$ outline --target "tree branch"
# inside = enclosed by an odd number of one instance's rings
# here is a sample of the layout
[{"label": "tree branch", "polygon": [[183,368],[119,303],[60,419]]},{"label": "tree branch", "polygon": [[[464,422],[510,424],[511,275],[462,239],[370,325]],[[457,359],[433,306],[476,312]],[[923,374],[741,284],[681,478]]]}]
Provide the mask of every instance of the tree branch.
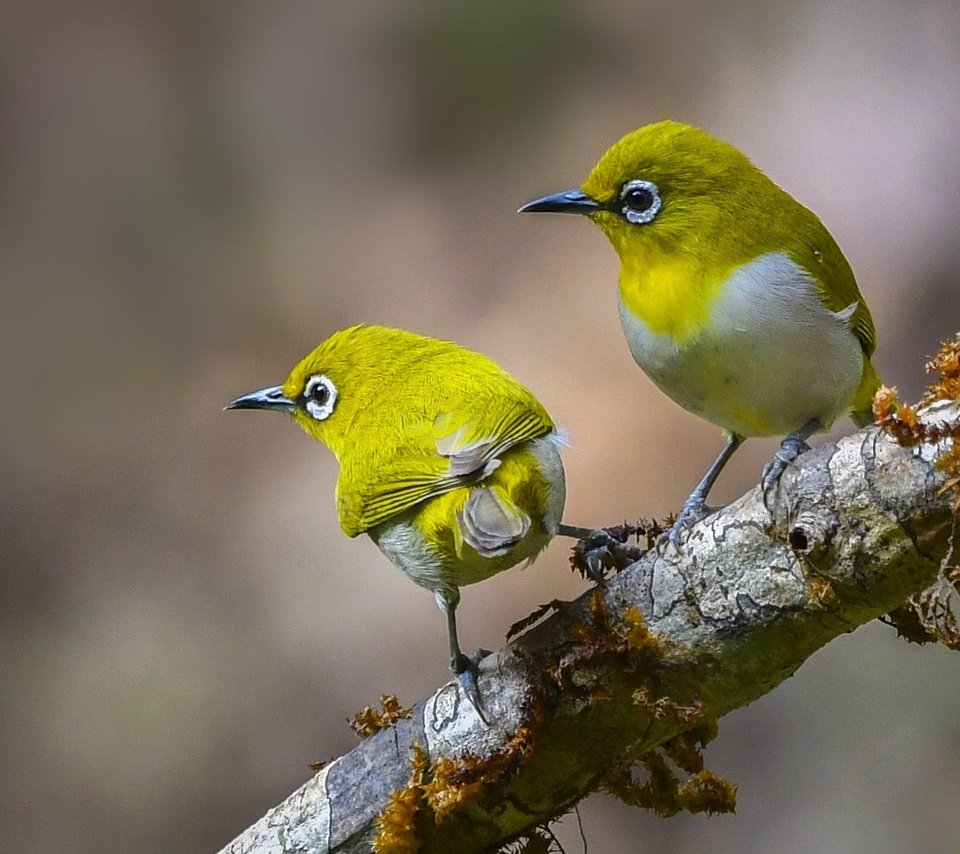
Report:
[{"label": "tree branch", "polygon": [[872,427],[836,443],[806,453],[782,480],[773,521],[756,489],[693,528],[680,553],[668,548],[651,552],[610,581],[604,592],[585,594],[481,663],[480,691],[493,724],[486,728],[453,682],[415,707],[412,717],[374,735],[324,769],[226,847],[222,852],[368,852],[381,828],[380,850],[487,851],[562,813],[621,769],[680,733],[747,704],[774,688],[828,641],[898,607],[907,597],[933,585],[948,555],[954,523],[934,459],[950,442],[905,449]]}]

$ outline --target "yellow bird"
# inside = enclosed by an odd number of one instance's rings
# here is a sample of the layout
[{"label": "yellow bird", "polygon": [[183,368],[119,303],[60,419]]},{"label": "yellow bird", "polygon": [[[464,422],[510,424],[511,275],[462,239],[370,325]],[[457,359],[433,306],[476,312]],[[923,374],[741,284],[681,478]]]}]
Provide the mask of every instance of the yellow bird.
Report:
[{"label": "yellow bird", "polygon": [[418,584],[434,592],[438,605],[446,613],[451,667],[482,718],[475,682],[476,660],[462,654],[457,637],[456,612],[462,586],[476,583],[526,560],[531,562],[560,529],[565,497],[564,471],[558,450],[561,443],[556,426],[534,395],[488,358],[457,345],[397,329],[361,325],[336,332],[298,363],[281,386],[266,388],[235,398],[225,409],[261,409],[290,414],[307,434],[327,445],[340,463],[335,499],[341,527],[349,538],[366,533],[389,559]]},{"label": "yellow bird", "polygon": [[683,407],[726,430],[726,446],[685,503],[669,537],[676,545],[682,530],[707,514],[706,497],[723,467],[745,437],[787,435],[761,480],[765,502],[787,466],[808,447],[805,440],[848,412],[859,427],[872,421],[870,405],[880,381],[870,359],[875,347],[875,327],[846,258],[819,218],[771,181],[737,149],[693,126],[666,120],[627,134],[606,152],[580,188],[550,195],[522,206],[519,212],[556,212],[585,214],[603,230],[620,257],[619,317],[632,357],[662,391]]}]

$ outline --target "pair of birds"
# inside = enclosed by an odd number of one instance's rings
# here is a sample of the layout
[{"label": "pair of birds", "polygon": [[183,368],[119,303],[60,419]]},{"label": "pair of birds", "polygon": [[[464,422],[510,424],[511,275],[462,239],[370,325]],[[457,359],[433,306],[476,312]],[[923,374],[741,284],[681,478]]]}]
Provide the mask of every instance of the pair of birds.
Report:
[{"label": "pair of birds", "polygon": [[[775,184],[734,147],[688,125],[667,121],[640,128],[611,146],[580,187],[524,204],[520,212],[581,213],[600,227],[620,256],[619,315],[633,359],[664,392],[686,409],[725,429],[726,445],[685,503],[668,537],[676,546],[683,531],[707,514],[706,498],[720,471],[746,437],[787,435],[761,477],[765,497],[813,435],[847,412],[860,427],[872,420],[869,408],[880,381],[869,359],[876,343],[873,323],[846,258],[819,219]],[[565,490],[557,427],[534,395],[486,357],[450,343],[379,326],[357,326],[335,333],[297,364],[282,386],[259,390],[232,400],[227,409],[263,409],[289,413],[308,434],[329,446],[341,464],[335,499],[342,528],[350,538],[366,532],[393,563],[434,594],[447,619],[451,667],[482,717],[475,681],[476,662],[462,653],[455,628],[459,589],[535,557],[555,535],[584,532],[562,524]]]}]

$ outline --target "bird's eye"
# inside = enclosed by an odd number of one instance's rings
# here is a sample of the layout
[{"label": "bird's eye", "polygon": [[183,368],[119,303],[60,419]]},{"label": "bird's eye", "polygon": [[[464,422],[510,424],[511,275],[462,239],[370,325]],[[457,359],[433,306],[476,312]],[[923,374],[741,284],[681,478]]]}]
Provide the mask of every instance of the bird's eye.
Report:
[{"label": "bird's eye", "polygon": [[652,182],[638,179],[629,181],[623,187],[620,195],[622,215],[630,222],[636,224],[648,223],[654,219],[660,210],[662,202],[657,186]]},{"label": "bird's eye", "polygon": [[325,375],[319,374],[310,377],[305,386],[302,397],[306,411],[315,419],[319,421],[324,420],[332,414],[337,400],[337,389],[333,382]]}]

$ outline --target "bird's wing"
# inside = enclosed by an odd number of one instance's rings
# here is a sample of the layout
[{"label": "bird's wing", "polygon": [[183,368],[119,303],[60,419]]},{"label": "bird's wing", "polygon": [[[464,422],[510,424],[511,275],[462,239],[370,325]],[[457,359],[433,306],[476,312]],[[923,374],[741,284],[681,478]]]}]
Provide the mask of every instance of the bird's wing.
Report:
[{"label": "bird's wing", "polygon": [[493,489],[479,488],[472,490],[463,510],[458,515],[460,538],[486,559],[503,555],[526,535],[531,525],[530,517],[511,502],[506,500]]},{"label": "bird's wing", "polygon": [[825,305],[832,311],[842,313],[852,308],[849,318],[852,330],[858,339],[865,355],[870,358],[876,347],[876,333],[871,314],[859,290],[853,271],[839,247],[819,219],[807,210],[808,215],[791,236],[794,242],[792,254],[797,262],[813,276]]},{"label": "bird's wing", "polygon": [[372,466],[368,459],[361,470],[349,458],[341,459],[341,475],[338,485],[338,509],[343,528],[350,537],[364,532],[430,498],[459,487],[480,481],[499,466],[499,456],[507,449],[554,430],[553,422],[535,399],[510,401],[507,406],[502,399],[487,397],[471,401],[470,412],[444,411],[430,419],[424,417],[417,422],[405,421],[401,433],[392,441],[384,436],[376,449],[376,459]]},{"label": "bird's wing", "polygon": [[838,292],[828,295],[821,289],[826,306],[833,311],[840,313],[847,312],[852,308],[849,318],[852,330],[858,339],[865,356],[870,357],[875,350],[876,342],[876,332],[870,311],[858,289],[851,273],[848,282],[840,281],[841,286]]}]

